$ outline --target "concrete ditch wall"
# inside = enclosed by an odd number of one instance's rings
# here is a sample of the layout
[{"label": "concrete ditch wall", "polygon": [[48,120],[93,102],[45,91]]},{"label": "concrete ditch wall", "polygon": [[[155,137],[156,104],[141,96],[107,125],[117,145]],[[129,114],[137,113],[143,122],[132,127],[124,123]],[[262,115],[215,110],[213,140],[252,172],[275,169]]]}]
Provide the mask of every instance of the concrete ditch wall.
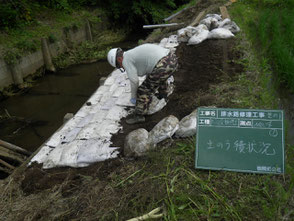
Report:
[{"label": "concrete ditch wall", "polygon": [[[8,65],[4,60],[5,59],[0,58],[0,90],[12,84],[18,84],[18,83],[13,72],[17,72],[18,78],[22,79],[26,77],[31,74],[34,74],[40,68],[44,66],[44,61],[43,54],[40,48],[39,50],[33,53],[26,56],[22,57],[18,63],[12,66]],[[91,40],[93,36],[89,36],[89,27],[91,26],[87,23],[78,29],[77,27],[64,30],[63,38],[56,42],[48,45],[49,51],[52,57],[56,57],[60,54],[64,52],[68,47],[72,47],[73,43],[80,43],[86,40]]]}]

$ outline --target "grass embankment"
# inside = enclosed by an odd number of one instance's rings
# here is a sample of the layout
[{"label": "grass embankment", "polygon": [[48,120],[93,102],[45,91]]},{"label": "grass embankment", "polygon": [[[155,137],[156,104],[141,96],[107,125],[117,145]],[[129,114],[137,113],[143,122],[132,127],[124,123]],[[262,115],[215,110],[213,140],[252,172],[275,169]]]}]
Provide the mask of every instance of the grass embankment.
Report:
[{"label": "grass embankment", "polygon": [[[289,144],[285,144],[286,172],[284,176],[269,175],[247,174],[227,172],[199,171],[193,169],[195,141],[190,143],[183,141],[177,143],[175,149],[163,154],[167,172],[170,176],[161,176],[165,183],[166,198],[164,199],[167,206],[167,220],[290,220],[294,219],[294,164],[293,160],[294,146]],[[229,10],[233,18],[243,31],[237,35],[238,46],[237,48],[244,56],[238,61],[244,65],[244,72],[234,79],[220,83],[211,87],[211,92],[219,95],[220,100],[232,100],[232,108],[274,109],[278,108],[278,99],[272,84],[273,71],[278,71],[280,75],[284,69],[280,70],[279,65],[271,66],[277,61],[283,60],[283,56],[279,57],[278,52],[274,53],[274,48],[270,48],[268,44],[261,50],[254,46],[260,44],[260,33],[266,34],[265,30],[269,31],[271,29],[260,29],[260,32],[254,32],[251,28],[261,26],[257,17],[264,17],[268,10],[257,11],[254,4],[238,3]],[[283,40],[288,38],[288,31],[284,33],[280,30],[276,45],[288,45]],[[274,17],[268,22],[277,22]],[[284,47],[278,50],[290,51]],[[184,157],[177,163],[178,157]],[[281,25],[275,28],[285,27]],[[266,23],[269,28],[270,24]],[[290,10],[286,8],[282,10]]]},{"label": "grass embankment", "polygon": [[14,63],[22,56],[40,49],[41,45],[40,39],[43,37],[48,38],[49,42],[52,43],[59,40],[62,37],[64,29],[69,29],[73,27],[77,28],[84,24],[86,19],[93,22],[97,22],[101,21],[101,17],[100,19],[101,11],[97,10],[91,13],[85,10],[80,9],[75,11],[71,13],[65,13],[61,11],[57,11],[51,10],[50,12],[47,10],[40,11],[37,18],[29,24],[24,24],[17,27],[11,28],[6,28],[0,32],[0,36],[1,54],[7,63]]},{"label": "grass embankment", "polygon": [[[64,33],[70,29],[75,29],[83,27],[85,25],[85,21],[88,20],[94,24],[104,22],[104,27],[108,25],[106,20],[102,21],[105,16],[103,11],[99,9],[88,11],[84,9],[80,9],[69,13],[65,13],[61,11],[49,10],[41,11],[36,19],[30,24],[8,29],[0,32],[0,54],[8,64],[15,64],[21,57],[40,49],[41,45],[40,39],[43,37],[48,38],[49,43],[54,43],[61,40],[63,37]],[[126,36],[125,31],[98,30],[94,27],[92,31],[93,32],[94,42],[85,42],[79,45],[73,43],[72,47],[65,53],[54,59],[55,65],[58,67],[63,68],[71,64],[80,62],[85,60],[89,60],[105,58],[107,49],[106,50],[106,45],[114,42],[122,41]]]},{"label": "grass embankment", "polygon": [[281,84],[286,86],[294,93],[294,38],[293,34],[294,30],[294,1],[290,0],[284,1],[279,1],[275,0],[271,1],[263,0],[261,1],[251,0],[238,4],[235,8],[235,13],[239,14],[238,18],[246,18],[243,22],[246,26],[246,30],[254,45],[259,51],[259,55],[266,59],[268,64],[270,64],[274,71],[275,72],[276,86]]}]

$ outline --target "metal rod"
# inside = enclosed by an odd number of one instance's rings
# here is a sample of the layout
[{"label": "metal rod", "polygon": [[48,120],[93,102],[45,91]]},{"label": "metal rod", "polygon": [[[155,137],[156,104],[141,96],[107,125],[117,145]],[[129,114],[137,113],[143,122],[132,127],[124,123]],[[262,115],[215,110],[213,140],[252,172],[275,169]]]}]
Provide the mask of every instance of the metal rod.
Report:
[{"label": "metal rod", "polygon": [[184,24],[185,23],[173,23],[169,24],[164,24],[150,25],[144,25],[143,28],[146,29],[159,28],[163,27],[167,27],[176,26]]},{"label": "metal rod", "polygon": [[170,20],[178,15],[187,9],[189,9],[187,8],[189,7],[185,8],[174,14],[173,14],[170,16],[164,19],[162,19],[166,22]]}]

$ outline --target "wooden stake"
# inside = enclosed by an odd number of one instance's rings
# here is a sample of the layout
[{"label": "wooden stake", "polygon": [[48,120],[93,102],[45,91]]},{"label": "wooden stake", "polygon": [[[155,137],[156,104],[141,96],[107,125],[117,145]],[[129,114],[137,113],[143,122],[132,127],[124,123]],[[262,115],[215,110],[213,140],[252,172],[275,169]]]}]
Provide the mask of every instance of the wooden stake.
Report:
[{"label": "wooden stake", "polygon": [[1,159],[0,160],[0,164],[1,164],[13,170],[15,169],[15,167],[6,162]]},{"label": "wooden stake", "polygon": [[24,162],[26,158],[25,156],[14,152],[10,150],[3,148],[5,147],[0,146],[0,156],[1,156],[10,160],[15,161],[20,163],[20,164]]},{"label": "wooden stake", "polygon": [[12,170],[5,167],[1,167],[0,165],[0,171],[4,172],[10,175],[11,173],[12,175]]},{"label": "wooden stake", "polygon": [[30,156],[31,154],[30,152],[22,148],[15,145],[9,143],[2,140],[0,140],[0,145],[6,148],[11,150],[25,155]]},{"label": "wooden stake", "polygon": [[204,10],[205,11],[201,11],[198,15],[190,25],[190,26],[194,26],[198,24],[203,17],[206,11]]},{"label": "wooden stake", "polygon": [[222,19],[230,18],[229,14],[226,7],[225,6],[221,6],[220,8],[221,16],[222,14]]},{"label": "wooden stake", "polygon": [[88,41],[93,42],[92,32],[91,29],[90,23],[87,19],[86,21],[86,37]]},{"label": "wooden stake", "polygon": [[47,42],[47,39],[45,38],[41,38],[41,42],[43,57],[46,69],[50,71],[55,72],[56,70],[52,62],[51,56]]},{"label": "wooden stake", "polygon": [[19,85],[23,84],[23,79],[21,71],[19,67],[18,68],[18,64],[13,64],[9,66],[11,67],[10,68],[12,75],[12,79],[13,77],[14,84]]}]

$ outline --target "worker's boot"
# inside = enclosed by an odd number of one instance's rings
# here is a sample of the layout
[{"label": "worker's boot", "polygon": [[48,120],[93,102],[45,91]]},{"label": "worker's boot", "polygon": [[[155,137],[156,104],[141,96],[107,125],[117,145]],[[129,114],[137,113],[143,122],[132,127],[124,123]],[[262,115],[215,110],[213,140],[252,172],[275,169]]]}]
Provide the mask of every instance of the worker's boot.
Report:
[{"label": "worker's boot", "polygon": [[168,103],[168,99],[169,101],[168,96],[167,94],[157,93],[155,95],[159,100],[164,99],[165,99],[165,102]]},{"label": "worker's boot", "polygon": [[143,115],[139,115],[134,113],[134,114],[129,115],[126,119],[126,123],[129,124],[135,124],[145,122],[145,117]]}]

